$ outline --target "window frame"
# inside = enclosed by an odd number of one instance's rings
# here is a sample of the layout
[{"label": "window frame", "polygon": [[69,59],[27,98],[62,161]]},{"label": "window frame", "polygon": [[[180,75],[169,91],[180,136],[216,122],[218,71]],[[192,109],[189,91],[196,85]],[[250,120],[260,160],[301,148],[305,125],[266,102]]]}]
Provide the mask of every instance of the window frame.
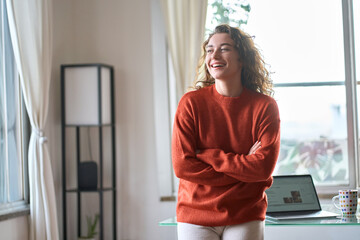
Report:
[{"label": "window frame", "polygon": [[360,170],[358,165],[359,149],[358,141],[359,137],[358,132],[358,124],[357,91],[356,69],[355,62],[355,40],[354,36],[355,32],[354,27],[353,4],[353,0],[342,0],[343,31],[344,47],[345,80],[346,95],[347,113],[348,146],[349,160],[349,169],[354,171],[349,171],[349,182],[350,188],[354,188],[359,187],[359,178],[358,174]]}]

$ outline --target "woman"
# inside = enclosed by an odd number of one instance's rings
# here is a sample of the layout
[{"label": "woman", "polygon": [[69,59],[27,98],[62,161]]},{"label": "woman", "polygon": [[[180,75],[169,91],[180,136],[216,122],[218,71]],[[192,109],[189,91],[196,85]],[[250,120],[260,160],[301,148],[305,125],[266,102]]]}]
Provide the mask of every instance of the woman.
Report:
[{"label": "woman", "polygon": [[177,208],[178,236],[180,240],[204,239],[208,240],[217,239],[248,239],[255,240],[264,238],[264,222],[267,205],[267,199],[264,191],[272,185],[272,174],[278,157],[280,144],[280,122],[278,108],[274,99],[269,96],[272,92],[272,84],[264,62],[251,37],[240,30],[226,25],[219,25],[203,44],[204,53],[197,73],[204,71],[203,78],[196,82],[196,91],[187,92],[180,100],[176,114],[174,124],[172,143],[172,158],[175,174],[180,179]]}]

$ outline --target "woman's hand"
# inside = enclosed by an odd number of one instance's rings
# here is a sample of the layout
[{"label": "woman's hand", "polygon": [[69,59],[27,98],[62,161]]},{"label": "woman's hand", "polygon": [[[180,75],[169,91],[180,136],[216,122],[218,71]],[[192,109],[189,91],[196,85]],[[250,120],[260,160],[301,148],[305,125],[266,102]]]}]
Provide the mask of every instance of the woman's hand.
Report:
[{"label": "woman's hand", "polygon": [[260,141],[256,141],[255,143],[251,148],[248,154],[248,155],[255,154],[258,149],[261,148],[261,142]]}]

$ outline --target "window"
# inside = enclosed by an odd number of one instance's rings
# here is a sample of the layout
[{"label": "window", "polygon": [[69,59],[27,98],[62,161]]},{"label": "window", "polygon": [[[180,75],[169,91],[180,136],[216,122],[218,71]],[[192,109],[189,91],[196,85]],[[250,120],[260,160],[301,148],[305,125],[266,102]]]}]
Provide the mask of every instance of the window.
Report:
[{"label": "window", "polygon": [[[233,26],[239,26],[254,37],[254,41],[259,47],[272,73],[275,93],[274,97],[279,106],[281,121],[281,150],[277,166],[273,174],[296,174],[311,173],[319,193],[330,193],[342,187],[356,188],[356,177],[359,173],[358,132],[358,125],[357,108],[360,104],[356,99],[356,76],[360,77],[360,45],[356,45],[360,40],[360,13],[352,10],[360,8],[359,0],[350,1],[346,0],[291,1],[281,0],[261,0],[253,1],[239,0],[235,1],[225,0],[209,0],[206,29],[211,30],[220,23],[228,23]],[[163,101],[170,102],[171,96],[168,92]],[[171,122],[160,126],[171,129]],[[168,120],[173,117],[167,107]],[[162,161],[172,162],[167,155]],[[166,183],[177,182],[169,178]],[[163,172],[170,168],[170,163]],[[167,129],[167,136],[171,133]],[[176,185],[171,188],[176,190]],[[355,56],[357,61],[355,66]]]},{"label": "window", "polygon": [[[352,100],[348,93],[351,86],[345,82],[354,81],[346,74],[345,67],[346,62],[345,55],[346,45],[344,33],[348,23],[343,21],[342,2],[337,0],[327,1],[323,0],[314,2],[309,0],[289,3],[283,0],[274,0],[272,1],[257,1],[252,3],[252,8],[246,30],[257,37],[255,41],[262,49],[266,60],[271,66],[272,76],[275,86],[275,98],[278,102],[282,123],[281,150],[275,174],[311,173],[317,186],[338,186],[342,185],[355,187],[355,162],[354,147],[351,143],[353,129],[351,111],[349,104]],[[312,8],[306,8],[307,4],[311,4]],[[268,11],[269,7],[273,11]]]},{"label": "window", "polygon": [[247,24],[251,7],[249,1],[245,0],[208,0],[208,5],[206,21],[206,31],[205,38],[207,38],[208,34],[214,30],[216,26],[222,23],[226,23],[232,26],[241,27]]},{"label": "window", "polygon": [[168,69],[169,63],[168,53],[166,41],[165,25],[162,14],[160,3],[160,1],[152,1],[152,12],[151,16],[152,26],[152,41],[153,59],[154,99],[154,106],[156,146],[157,176],[160,198],[164,201],[174,201],[176,192],[171,160],[171,127],[172,119],[171,109],[172,101],[170,97],[171,82],[168,81],[169,77],[169,73]]},{"label": "window", "polygon": [[0,215],[5,216],[6,219],[10,214],[14,214],[14,210],[21,209],[23,210],[27,203],[27,174],[25,161],[29,136],[25,130],[29,128],[26,114],[21,96],[19,79],[14,58],[7,18],[5,0],[2,0],[0,6],[1,23],[0,26],[0,54],[1,58],[0,65]]},{"label": "window", "polygon": [[[312,0],[299,1],[271,0],[250,1],[250,6],[239,10],[250,10],[237,16],[242,15],[243,20],[240,27],[255,37],[255,42],[261,50],[272,74],[275,93],[274,97],[279,106],[281,121],[281,147],[279,159],[274,174],[299,174],[308,173],[312,174],[315,183],[321,192],[331,191],[331,187],[347,186],[355,187],[357,148],[354,131],[358,128],[352,123],[356,118],[356,112],[352,111],[355,97],[351,94],[354,90],[351,83],[356,80],[350,75],[354,70],[351,61],[355,53],[351,47],[353,30],[350,22],[352,12],[345,10],[351,5],[351,1],[329,0],[310,1]],[[229,8],[235,7],[224,0],[213,0],[209,5],[220,2]],[[239,0],[237,5],[241,3],[246,6],[245,2]],[[354,1],[357,7],[360,1]],[[357,32],[354,38],[360,38]],[[360,17],[355,13],[355,19]],[[231,13],[231,9],[226,12]]]}]

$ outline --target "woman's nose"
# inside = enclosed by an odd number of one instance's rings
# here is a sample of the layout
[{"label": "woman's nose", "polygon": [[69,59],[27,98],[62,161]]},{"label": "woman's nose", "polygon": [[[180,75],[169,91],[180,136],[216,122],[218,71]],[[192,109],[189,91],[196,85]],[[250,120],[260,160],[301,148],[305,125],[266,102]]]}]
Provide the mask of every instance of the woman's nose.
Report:
[{"label": "woman's nose", "polygon": [[212,58],[216,59],[217,58],[220,56],[220,51],[216,49],[217,50],[214,50],[212,54]]}]

